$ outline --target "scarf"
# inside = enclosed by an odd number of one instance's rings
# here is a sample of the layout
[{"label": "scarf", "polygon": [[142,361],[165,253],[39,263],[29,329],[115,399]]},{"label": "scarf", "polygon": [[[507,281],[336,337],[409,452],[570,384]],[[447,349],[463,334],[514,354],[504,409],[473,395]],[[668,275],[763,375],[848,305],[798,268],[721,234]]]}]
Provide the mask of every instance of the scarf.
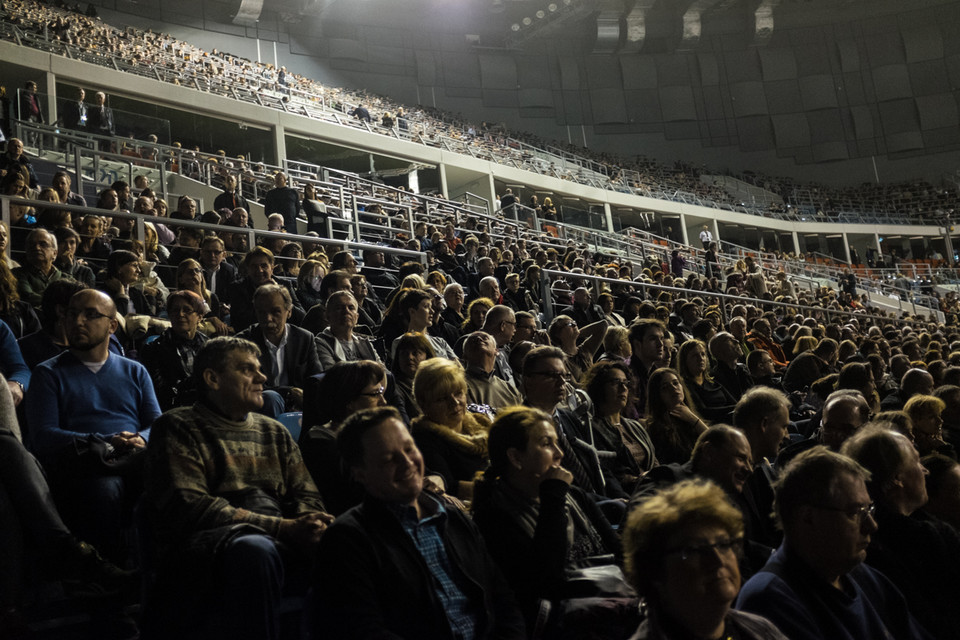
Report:
[{"label": "scarf", "polygon": [[474,414],[467,412],[464,416],[462,425],[463,433],[457,433],[449,427],[430,421],[425,415],[413,420],[411,426],[414,431],[419,430],[431,433],[439,437],[456,449],[465,453],[486,458],[488,454],[487,443],[487,438],[490,421],[481,414]]}]

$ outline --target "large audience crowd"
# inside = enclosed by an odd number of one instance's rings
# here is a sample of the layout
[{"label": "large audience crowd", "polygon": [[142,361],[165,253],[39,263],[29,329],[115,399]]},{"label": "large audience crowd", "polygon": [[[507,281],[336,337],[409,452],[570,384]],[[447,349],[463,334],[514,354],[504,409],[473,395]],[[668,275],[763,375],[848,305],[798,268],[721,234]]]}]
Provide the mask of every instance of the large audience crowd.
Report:
[{"label": "large audience crowd", "polygon": [[[528,230],[505,235],[506,220],[490,222],[440,204],[420,206],[414,229],[374,224],[395,213],[376,204],[360,213],[371,224],[359,248],[347,249],[320,226],[306,236],[257,235],[240,191],[239,166],[221,166],[219,210],[202,212],[187,195],[167,204],[148,185],[111,184],[84,213],[56,208],[59,203],[84,206],[66,171],[41,185],[19,139],[0,158],[2,192],[33,201],[11,205],[11,226],[2,228],[0,359],[4,421],[0,433],[2,529],[16,559],[0,587],[4,636],[31,635],[29,575],[60,580],[68,595],[97,591],[90,617],[99,637],[278,637],[303,623],[315,637],[368,637],[388,632],[404,637],[656,637],[665,630],[713,638],[716,630],[746,638],[831,638],[845,628],[855,637],[951,638],[958,513],[956,439],[960,429],[960,333],[954,300],[945,320],[880,312],[845,286],[798,292],[786,274],[770,274],[751,258],[731,267],[692,272],[678,249],[636,264]],[[269,230],[281,231],[337,200],[305,179],[295,188],[281,172],[263,197]],[[816,570],[835,598],[854,592],[871,606],[839,612],[812,606],[790,572]],[[838,486],[786,503],[792,481],[836,472]],[[281,615],[286,597],[309,589],[302,618]],[[830,555],[841,523],[856,534],[842,559]],[[368,184],[364,194],[400,204],[413,195]],[[130,212],[149,216],[141,238]],[[815,518],[798,515],[812,503],[827,511]]]},{"label": "large audience crowd", "polygon": [[[873,220],[878,216],[899,221],[940,219],[953,213],[956,189],[948,185],[939,187],[923,182],[841,188],[820,184],[798,184],[795,180],[748,173],[735,176],[780,197],[784,203],[748,202],[700,176],[723,175],[721,171],[679,162],[669,166],[645,157],[626,158],[511,130],[495,123],[471,123],[462,116],[434,108],[404,106],[386,97],[363,91],[332,87],[268,63],[260,63],[217,50],[207,51],[171,36],[133,28],[117,29],[62,2],[49,6],[33,0],[6,0],[0,7],[3,22],[30,37],[17,40],[28,46],[68,48],[73,57],[113,67],[117,60],[125,70],[214,93],[321,119],[355,120],[369,124],[374,131],[448,149],[567,180],[669,200],[692,200],[721,208],[740,207],[752,213],[833,220],[843,216]],[[1,37],[16,39],[16,32],[6,31]]]},{"label": "large audience crowd", "polygon": [[[32,603],[51,597],[36,581],[57,581],[61,595],[81,602],[95,638],[296,638],[301,627],[314,638],[741,638],[745,639],[954,638],[960,625],[956,573],[960,568],[960,307],[954,296],[941,300],[944,319],[874,310],[852,282],[807,291],[750,257],[725,267],[709,241],[696,271],[677,247],[636,262],[468,212],[438,198],[424,203],[402,190],[354,184],[363,198],[361,243],[345,245],[317,222],[345,204],[313,179],[276,174],[262,196],[268,227],[255,229],[241,186],[247,175],[239,162],[217,161],[216,183],[223,191],[207,212],[187,195],[167,203],[148,183],[113,183],[89,207],[64,170],[43,185],[20,141],[12,138],[0,160],[0,193],[26,199],[10,204],[10,226],[0,225],[0,523],[0,637],[32,637],[39,629]],[[383,225],[402,205],[417,208],[414,227]],[[308,235],[290,234],[304,217]]]}]

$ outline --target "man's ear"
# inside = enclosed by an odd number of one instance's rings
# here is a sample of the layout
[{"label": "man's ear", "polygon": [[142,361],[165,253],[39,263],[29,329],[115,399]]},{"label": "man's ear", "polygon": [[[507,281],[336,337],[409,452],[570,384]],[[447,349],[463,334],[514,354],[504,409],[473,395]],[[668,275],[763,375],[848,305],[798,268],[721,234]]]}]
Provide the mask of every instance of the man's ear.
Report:
[{"label": "man's ear", "polygon": [[364,468],[357,466],[355,466],[350,468],[350,476],[353,481],[359,484],[364,485],[365,475]]},{"label": "man's ear", "polygon": [[208,389],[217,390],[219,389],[219,376],[215,370],[208,368],[203,371],[202,376],[204,384]]}]

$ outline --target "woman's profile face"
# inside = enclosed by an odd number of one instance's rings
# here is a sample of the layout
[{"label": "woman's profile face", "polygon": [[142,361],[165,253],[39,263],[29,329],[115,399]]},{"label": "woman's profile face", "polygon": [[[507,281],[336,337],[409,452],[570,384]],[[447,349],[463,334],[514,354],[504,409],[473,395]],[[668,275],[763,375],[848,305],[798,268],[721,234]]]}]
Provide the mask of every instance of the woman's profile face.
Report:
[{"label": "woman's profile face", "polygon": [[348,414],[351,414],[361,410],[374,408],[386,405],[384,396],[384,392],[386,385],[386,377],[363,388],[357,396],[347,404]]},{"label": "woman's profile face", "polygon": [[551,468],[560,466],[563,454],[557,442],[557,436],[555,428],[552,422],[540,421],[531,431],[524,451],[516,451],[514,455],[515,473],[525,476],[533,480],[538,480]]},{"label": "woman's profile face", "polygon": [[681,404],[684,400],[684,394],[683,387],[678,376],[672,373],[666,375],[661,379],[660,386],[661,401],[668,407],[672,408]]}]

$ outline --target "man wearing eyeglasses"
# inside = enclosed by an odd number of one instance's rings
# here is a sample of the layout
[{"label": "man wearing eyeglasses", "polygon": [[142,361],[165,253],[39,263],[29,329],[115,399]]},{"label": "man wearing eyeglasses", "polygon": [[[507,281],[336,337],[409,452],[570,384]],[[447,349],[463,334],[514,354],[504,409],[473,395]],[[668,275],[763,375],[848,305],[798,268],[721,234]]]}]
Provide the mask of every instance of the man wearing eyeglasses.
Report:
[{"label": "man wearing eyeglasses", "polygon": [[[161,414],[152,383],[145,366],[109,352],[110,337],[118,327],[116,308],[112,300],[103,292],[87,289],[75,293],[67,306],[63,322],[69,350],[36,366],[26,398],[26,411],[30,444],[50,475],[54,492],[63,508],[65,519],[81,538],[89,541],[113,558],[121,559],[121,531],[125,515],[129,515],[141,480],[139,470],[132,464],[125,470],[119,462],[146,448],[151,424]],[[77,452],[87,449],[103,450],[103,457],[124,475],[111,475],[108,464],[97,468]]]},{"label": "man wearing eyeglasses", "polygon": [[843,443],[869,421],[870,409],[864,397],[859,391],[847,389],[833,391],[827,398],[824,404],[819,429],[810,437],[790,445],[781,451],[777,458],[777,468],[782,469],[793,459],[801,453],[819,445],[823,445],[838,453]]},{"label": "man wearing eyeglasses", "polygon": [[954,637],[960,627],[960,609],[955,605],[960,599],[960,585],[955,578],[960,572],[960,535],[952,526],[924,512],[923,508],[928,501],[926,482],[927,472],[913,443],[902,434],[876,424],[867,426],[844,443],[841,451],[865,467],[872,474],[866,486],[876,506],[875,518],[879,529],[872,539],[867,555],[868,564],[890,578],[903,593],[914,616],[938,638]]},{"label": "man wearing eyeglasses", "polygon": [[202,242],[199,257],[199,261],[203,268],[203,273],[207,288],[218,296],[221,301],[226,301],[229,287],[237,278],[237,268],[229,262],[225,261],[226,255],[224,242],[216,236],[206,236]]},{"label": "man wearing eyeglasses", "polygon": [[894,638],[903,640],[931,638],[910,613],[904,597],[887,577],[864,564],[869,544],[878,527],[873,515],[873,505],[866,486],[870,473],[852,459],[819,446],[800,455],[788,465],[775,487],[775,515],[784,532],[784,542],[763,568],[743,586],[736,604],[737,609],[766,617],[792,640],[832,640],[837,638],[866,639]]}]

